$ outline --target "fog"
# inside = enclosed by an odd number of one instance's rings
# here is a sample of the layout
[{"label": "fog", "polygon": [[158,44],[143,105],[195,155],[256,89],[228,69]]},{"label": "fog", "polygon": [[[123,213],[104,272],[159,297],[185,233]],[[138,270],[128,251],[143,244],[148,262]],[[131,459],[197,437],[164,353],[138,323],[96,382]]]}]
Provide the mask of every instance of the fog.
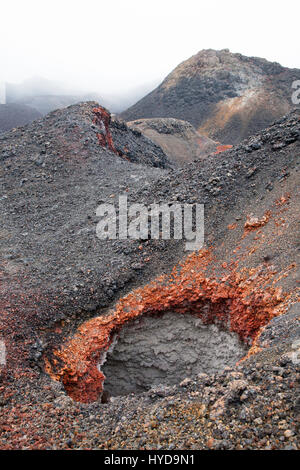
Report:
[{"label": "fog", "polygon": [[259,1],[243,2],[235,0],[203,2],[199,0],[154,0],[150,2],[141,0],[87,0],[83,1],[55,0],[1,0],[0,57],[1,70],[0,81],[17,84],[34,77],[38,86],[40,79],[56,82],[55,86],[49,84],[51,93],[78,94],[96,93],[119,108],[128,106],[155,87],[176,65],[202,49],[208,48],[219,49],[228,48],[233,52],[239,52],[246,55],[263,57],[289,67],[300,68],[299,40],[298,36],[300,11],[299,2],[294,0],[278,1]]}]

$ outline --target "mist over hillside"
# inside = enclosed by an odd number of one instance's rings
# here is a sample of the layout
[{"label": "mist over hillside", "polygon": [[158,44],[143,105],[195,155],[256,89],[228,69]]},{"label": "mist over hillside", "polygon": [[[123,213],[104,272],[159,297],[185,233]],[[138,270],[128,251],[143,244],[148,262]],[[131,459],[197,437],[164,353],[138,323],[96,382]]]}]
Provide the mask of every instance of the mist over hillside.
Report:
[{"label": "mist over hillside", "polygon": [[6,104],[14,103],[31,107],[43,115],[47,114],[48,112],[81,102],[92,101],[97,101],[114,113],[120,113],[132,105],[155,87],[159,83],[156,81],[128,89],[128,90],[113,94],[102,93],[97,91],[79,89],[61,81],[49,80],[42,77],[36,76],[27,79],[19,83],[5,83],[1,90],[2,102]]}]

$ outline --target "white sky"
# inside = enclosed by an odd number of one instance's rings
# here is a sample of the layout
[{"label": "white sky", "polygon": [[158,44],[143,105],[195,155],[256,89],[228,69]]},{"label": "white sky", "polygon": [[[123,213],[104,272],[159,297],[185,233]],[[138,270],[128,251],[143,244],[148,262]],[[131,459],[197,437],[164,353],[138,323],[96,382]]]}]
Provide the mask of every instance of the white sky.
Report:
[{"label": "white sky", "polygon": [[0,80],[19,82],[32,76],[41,76],[45,78],[64,81],[75,87],[102,93],[119,94],[141,85],[160,81],[178,64],[204,48],[222,49],[227,47],[233,52],[240,52],[246,55],[263,57],[289,67],[300,68],[300,0],[218,0],[81,0],[0,0]]}]

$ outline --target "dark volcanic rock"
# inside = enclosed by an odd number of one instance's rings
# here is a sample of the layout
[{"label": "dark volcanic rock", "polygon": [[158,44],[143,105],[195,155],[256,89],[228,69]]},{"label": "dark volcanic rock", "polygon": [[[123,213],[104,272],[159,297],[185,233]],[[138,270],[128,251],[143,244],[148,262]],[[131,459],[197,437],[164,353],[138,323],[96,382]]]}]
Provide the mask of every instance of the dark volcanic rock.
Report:
[{"label": "dark volcanic rock", "polygon": [[[162,449],[245,448],[299,448],[299,366],[293,358],[296,327],[299,321],[298,309],[291,306],[298,278],[299,158],[300,115],[295,112],[225,153],[192,163],[181,169],[167,169],[162,156],[156,169],[150,161],[156,148],[151,141],[130,131],[120,123],[109,123],[109,114],[95,103],[87,103],[57,111],[34,123],[0,136],[1,187],[1,245],[0,388],[1,424],[0,447],[14,449],[158,448]],[[123,240],[101,241],[96,236],[96,209],[99,203],[116,201],[119,194],[128,194],[129,201],[147,204],[160,202],[205,203],[205,247],[212,251],[212,260],[203,271],[186,268],[186,289],[192,300],[184,307],[193,308],[197,291],[188,284],[194,276],[201,276],[203,284],[214,276],[215,282],[204,292],[216,314],[238,306],[239,294],[246,289],[243,307],[253,325],[257,320],[254,302],[266,303],[268,315],[285,313],[283,320],[272,320],[252,355],[238,366],[216,375],[192,377],[172,387],[160,386],[140,396],[135,395],[87,404],[73,402],[57,379],[62,376],[48,375],[50,363],[58,372],[66,370],[63,358],[52,353],[76,337],[77,328],[93,317],[109,322],[105,315],[114,311],[117,301],[136,287],[142,288],[134,298],[134,309],[144,312],[139,297],[144,291],[144,285],[158,275],[168,271],[185,256],[183,240]],[[98,329],[85,328],[78,349],[71,350],[68,359],[78,365],[78,370],[70,370],[75,384],[86,363],[97,360],[87,346],[100,338]],[[170,298],[181,294],[176,288],[157,306],[162,314]],[[228,285],[230,274],[236,271],[238,282],[236,292]],[[252,285],[260,288],[257,300]],[[127,155],[123,145],[128,147],[132,157]],[[239,332],[244,333],[242,316]],[[158,293],[163,296],[167,283]],[[129,158],[136,158],[139,163],[132,163]],[[141,160],[137,155],[143,149]],[[274,311],[283,305],[285,309]]]},{"label": "dark volcanic rock", "polygon": [[168,117],[183,119],[192,123],[199,132],[225,144],[235,144],[268,125],[276,119],[293,109],[292,97],[292,82],[300,79],[300,70],[284,68],[277,63],[272,63],[260,58],[250,57],[231,53],[227,50],[216,51],[212,50],[203,50],[178,66],[175,70],[168,75],[161,85],[126,111],[121,114],[122,118],[128,121],[145,118]]},{"label": "dark volcanic rock", "polygon": [[124,122],[113,120],[111,123],[110,127],[115,149],[118,154],[129,161],[136,163],[142,163],[156,167],[167,168],[171,168],[173,161],[160,143],[152,139],[150,139],[136,128],[133,129]]}]

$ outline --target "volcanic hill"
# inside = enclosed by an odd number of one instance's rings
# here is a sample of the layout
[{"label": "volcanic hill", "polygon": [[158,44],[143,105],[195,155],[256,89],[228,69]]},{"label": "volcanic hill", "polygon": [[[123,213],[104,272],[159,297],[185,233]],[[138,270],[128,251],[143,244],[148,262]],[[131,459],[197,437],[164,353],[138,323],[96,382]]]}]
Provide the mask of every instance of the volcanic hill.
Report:
[{"label": "volcanic hill", "polygon": [[128,121],[146,118],[175,118],[185,120],[191,123],[201,135],[205,135],[216,141],[231,145],[239,142],[269,125],[275,120],[292,110],[293,104],[291,99],[293,82],[300,79],[300,70],[286,68],[277,63],[273,63],[261,58],[247,57],[237,53],[232,53],[226,49],[218,51],[209,49],[201,51],[176,67],[156,89],[121,114],[122,118]]},{"label": "volcanic hill", "polygon": [[[299,335],[299,198],[300,113],[296,110],[228,151],[174,169],[161,148],[122,122],[112,122],[107,110],[95,103],[83,103],[50,114],[44,118],[0,136],[1,187],[0,384],[0,449],[299,449]],[[128,196],[128,203],[205,204],[205,244],[199,252],[185,252],[185,240],[135,239],[99,240],[96,235],[97,207],[103,203],[118,204],[119,194]]]},{"label": "volcanic hill", "polygon": [[160,146],[164,151],[172,163],[178,166],[182,166],[187,163],[200,158],[204,158],[212,153],[217,153],[223,150],[223,147],[206,136],[201,136],[189,122],[171,118],[154,118],[152,119],[142,119],[126,123],[130,128],[138,130]]}]

